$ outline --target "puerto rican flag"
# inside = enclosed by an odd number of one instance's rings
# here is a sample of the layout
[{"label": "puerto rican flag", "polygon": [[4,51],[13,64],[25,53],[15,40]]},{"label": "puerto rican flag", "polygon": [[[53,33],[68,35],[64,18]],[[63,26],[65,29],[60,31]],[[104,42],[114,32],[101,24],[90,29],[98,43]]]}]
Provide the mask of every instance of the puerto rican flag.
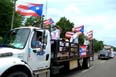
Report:
[{"label": "puerto rican flag", "polygon": [[71,38],[74,34],[74,32],[66,32],[65,37],[67,38]]},{"label": "puerto rican flag", "polygon": [[50,18],[44,21],[44,25],[48,26],[49,25],[53,24],[55,22]]},{"label": "puerto rican flag", "polygon": [[22,4],[17,4],[16,7],[16,12],[17,12],[22,15],[25,16],[30,16],[41,17],[42,16],[43,8],[43,4],[39,4],[29,3],[26,3]]},{"label": "puerto rican flag", "polygon": [[91,31],[87,32],[87,36],[90,41],[93,37],[93,30],[89,30]]},{"label": "puerto rican flag", "polygon": [[81,45],[79,50],[80,52],[80,57],[86,57],[87,55],[87,46],[85,45]]},{"label": "puerto rican flag", "polygon": [[81,25],[81,26],[73,28],[71,29],[76,32],[80,32],[83,33],[84,31],[84,25]]}]

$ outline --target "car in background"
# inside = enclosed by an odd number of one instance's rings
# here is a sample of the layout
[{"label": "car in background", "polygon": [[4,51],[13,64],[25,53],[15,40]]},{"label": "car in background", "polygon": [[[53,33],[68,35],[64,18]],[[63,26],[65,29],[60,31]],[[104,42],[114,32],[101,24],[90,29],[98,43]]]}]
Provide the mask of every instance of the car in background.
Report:
[{"label": "car in background", "polygon": [[98,54],[98,59],[110,59],[110,53],[106,50],[101,50]]}]

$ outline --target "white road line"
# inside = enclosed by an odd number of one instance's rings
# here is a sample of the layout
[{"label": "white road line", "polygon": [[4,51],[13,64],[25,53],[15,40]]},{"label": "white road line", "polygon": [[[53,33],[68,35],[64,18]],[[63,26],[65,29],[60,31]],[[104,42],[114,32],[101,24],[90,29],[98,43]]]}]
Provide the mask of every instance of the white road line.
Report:
[{"label": "white road line", "polygon": [[94,66],[93,66],[88,69],[82,71],[82,73],[84,73],[94,68]]},{"label": "white road line", "polygon": [[93,69],[95,67],[93,66],[88,69]]},{"label": "white road line", "polygon": [[79,76],[70,76],[73,77],[81,77]]},{"label": "white road line", "polygon": [[90,70],[87,70],[89,69],[82,71],[82,73],[84,73]]}]

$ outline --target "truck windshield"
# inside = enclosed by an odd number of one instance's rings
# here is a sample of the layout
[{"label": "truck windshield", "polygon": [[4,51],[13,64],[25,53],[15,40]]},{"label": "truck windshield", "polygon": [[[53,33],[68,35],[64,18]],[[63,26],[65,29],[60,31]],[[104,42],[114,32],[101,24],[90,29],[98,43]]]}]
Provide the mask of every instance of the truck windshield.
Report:
[{"label": "truck windshield", "polygon": [[30,33],[30,29],[24,28],[20,28],[22,29],[16,29],[12,30],[9,32],[8,33],[5,40],[4,41],[3,46],[14,48],[20,49],[24,48],[28,39],[29,33]]}]

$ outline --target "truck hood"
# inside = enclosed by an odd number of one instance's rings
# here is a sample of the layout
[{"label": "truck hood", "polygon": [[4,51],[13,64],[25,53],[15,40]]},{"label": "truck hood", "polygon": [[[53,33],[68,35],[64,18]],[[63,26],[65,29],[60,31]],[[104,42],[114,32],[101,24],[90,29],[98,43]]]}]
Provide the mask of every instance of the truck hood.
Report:
[{"label": "truck hood", "polygon": [[6,48],[0,48],[0,54],[5,53],[11,52],[12,53],[17,53],[22,51],[20,49],[8,48],[4,47]]},{"label": "truck hood", "polygon": [[24,50],[11,48],[6,48],[2,47],[4,48],[0,48],[0,58],[10,57],[21,58],[19,59],[24,59]]}]

